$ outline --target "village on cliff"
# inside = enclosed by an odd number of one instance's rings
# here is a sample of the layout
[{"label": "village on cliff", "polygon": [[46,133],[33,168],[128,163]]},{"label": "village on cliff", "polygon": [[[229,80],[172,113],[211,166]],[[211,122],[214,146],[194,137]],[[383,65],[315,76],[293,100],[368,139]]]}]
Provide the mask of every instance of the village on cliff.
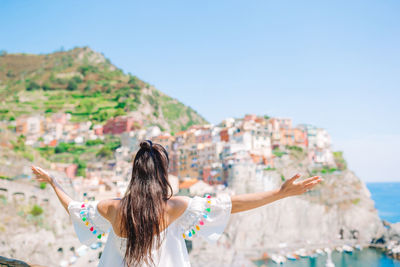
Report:
[{"label": "village on cliff", "polygon": [[336,158],[342,153],[332,153],[330,136],[326,130],[305,124],[293,127],[291,118],[270,118],[266,116],[247,115],[239,119],[227,118],[218,125],[193,125],[186,130],[173,133],[162,132],[158,126],[152,126],[146,129],[142,128],[141,122],[132,117],[126,116],[121,116],[110,119],[103,125],[94,125],[90,122],[70,122],[70,114],[64,113],[56,113],[46,117],[39,115],[23,115],[8,123],[13,125],[17,136],[24,136],[25,144],[40,149],[55,148],[57,154],[57,149],[68,144],[77,145],[100,142],[107,136],[117,137],[120,141],[113,152],[113,156],[105,160],[89,160],[84,168],[84,177],[79,175],[79,163],[69,163],[51,162],[50,169],[63,172],[73,180],[74,187],[86,192],[93,196],[105,195],[114,196],[122,196],[130,177],[131,166],[134,153],[138,150],[140,141],[148,139],[165,147],[169,154],[170,161],[169,168],[170,180],[174,188],[174,193],[192,194],[211,191],[211,187],[220,188],[227,186],[230,180],[232,166],[237,164],[251,166],[258,165],[270,170],[274,170],[274,160],[285,154],[290,150],[299,150],[305,152],[309,160],[315,168],[331,170],[339,170],[345,168],[345,164]]}]

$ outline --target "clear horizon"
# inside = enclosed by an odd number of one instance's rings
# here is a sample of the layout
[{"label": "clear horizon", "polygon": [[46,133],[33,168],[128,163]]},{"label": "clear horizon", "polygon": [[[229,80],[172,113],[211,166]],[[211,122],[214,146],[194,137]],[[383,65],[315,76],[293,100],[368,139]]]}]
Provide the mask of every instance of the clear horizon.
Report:
[{"label": "clear horizon", "polygon": [[94,50],[102,53],[125,72],[129,72],[154,85],[160,90],[195,109],[210,122],[215,124],[227,117],[240,117],[247,113],[292,118],[295,124],[308,123],[327,129],[331,135],[334,150],[343,150],[349,166],[363,181],[400,181],[397,170],[400,160],[397,155],[400,150],[400,110],[398,103],[400,96],[400,2],[394,1],[377,2],[373,1],[364,1],[324,3],[317,1],[279,3],[260,1],[245,3],[238,1],[205,1],[198,3],[175,1],[153,3],[113,1],[58,2],[46,1],[29,2],[3,1],[0,5],[0,23],[1,27],[0,48],[10,53],[50,53],[63,47],[67,50],[77,46],[89,46]]}]

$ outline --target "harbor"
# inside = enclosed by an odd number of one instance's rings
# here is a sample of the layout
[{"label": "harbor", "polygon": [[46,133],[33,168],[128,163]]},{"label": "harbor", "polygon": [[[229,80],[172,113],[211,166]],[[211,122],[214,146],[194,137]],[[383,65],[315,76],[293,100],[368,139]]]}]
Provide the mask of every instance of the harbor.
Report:
[{"label": "harbor", "polygon": [[268,259],[261,259],[253,261],[254,264],[259,267],[285,266],[290,267],[342,267],[346,266],[359,267],[368,266],[375,267],[393,266],[395,267],[400,266],[400,261],[393,259],[386,254],[382,248],[369,247],[363,248],[355,248],[344,245],[346,246],[336,248],[332,250],[328,248],[321,250],[321,249],[313,251],[310,253],[304,253],[303,249],[292,254],[281,255],[277,254],[272,254]]}]

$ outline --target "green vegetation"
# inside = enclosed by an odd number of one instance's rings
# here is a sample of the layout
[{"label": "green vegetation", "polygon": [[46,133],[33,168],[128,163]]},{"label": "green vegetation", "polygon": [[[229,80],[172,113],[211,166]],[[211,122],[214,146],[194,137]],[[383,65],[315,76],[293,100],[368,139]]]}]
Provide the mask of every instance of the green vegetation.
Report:
[{"label": "green vegetation", "polygon": [[[65,154],[69,159],[73,155],[73,162],[78,160],[75,159],[84,153],[90,153],[99,150],[93,147],[100,146],[104,147],[112,153],[119,147],[121,146],[120,140],[115,137],[109,136],[106,142],[98,139],[96,140],[89,140],[84,144],[69,143],[65,143],[61,142],[55,147],[50,147],[48,146],[37,148],[41,155],[43,157],[50,160],[53,156],[57,156],[57,158],[63,162],[69,162],[69,160],[62,160],[63,158],[61,155]],[[85,168],[87,166],[83,162],[81,168]]]},{"label": "green vegetation", "polygon": [[0,175],[0,179],[7,180],[13,180],[9,177]]},{"label": "green vegetation", "polygon": [[78,145],[74,143],[60,143],[55,147],[54,152],[54,153],[58,154],[61,153],[65,153],[67,152],[73,154],[81,154],[85,151],[86,147],[81,145]]},{"label": "green vegetation", "polygon": [[298,146],[286,146],[287,149],[293,151],[303,152],[303,148]]},{"label": "green vegetation", "polygon": [[317,175],[318,173],[325,174],[329,174],[333,173],[339,169],[327,166],[323,166],[323,167],[319,169],[315,169],[310,172],[314,175]]},{"label": "green vegetation", "polygon": [[100,149],[99,150],[96,154],[96,156],[100,157],[101,158],[111,158],[113,154],[112,150],[109,147],[105,146]]},{"label": "green vegetation", "polygon": [[29,81],[26,87],[26,90],[29,91],[37,90],[41,88],[39,84],[34,81],[30,81],[30,83]]},{"label": "green vegetation", "polygon": [[85,76],[91,73],[99,73],[99,70],[97,66],[89,65],[83,65],[78,68],[79,72],[84,76]]},{"label": "green vegetation", "polygon": [[32,161],[34,160],[34,156],[31,152],[31,149],[28,149],[25,144],[26,138],[24,135],[19,135],[16,141],[11,140],[10,143],[12,144],[14,152],[18,153],[19,154],[25,158],[30,161]]},{"label": "green vegetation", "polygon": [[39,186],[40,189],[44,190],[46,188],[47,184],[45,182],[41,182]]},{"label": "green vegetation", "polygon": [[29,213],[32,215],[36,217],[37,216],[41,215],[43,212],[43,208],[40,206],[36,204],[34,205],[33,206]]},{"label": "green vegetation", "polygon": [[275,150],[274,148],[272,152],[275,156],[280,157],[284,156],[283,155],[287,154],[286,152],[282,151],[279,150],[279,148],[275,148]]},{"label": "green vegetation", "polygon": [[16,130],[16,126],[10,125],[9,126],[8,124],[7,129],[12,131],[15,132]]},{"label": "green vegetation", "polygon": [[284,182],[286,180],[283,174],[281,174],[281,181]]},{"label": "green vegetation", "polygon": [[344,158],[343,156],[343,152],[341,151],[335,151],[337,152],[333,152],[334,160],[339,170],[346,170],[347,168],[347,163]]},{"label": "green vegetation", "polygon": [[34,158],[34,155],[31,153],[27,151],[23,151],[25,152],[22,152],[22,156],[26,159],[32,162],[33,162]]},{"label": "green vegetation", "polygon": [[355,198],[357,199],[352,200],[352,202],[355,206],[356,205],[360,202],[360,198]]},{"label": "green vegetation", "polygon": [[97,139],[93,140],[90,140],[86,141],[85,145],[88,146],[92,146],[104,144],[104,140],[103,142],[101,139]]},{"label": "green vegetation", "polygon": [[25,145],[26,137],[24,135],[20,135],[20,137],[19,135],[16,142],[12,141],[10,141],[13,147],[13,150],[17,152],[21,151],[25,151],[26,147]]},{"label": "green vegetation", "polygon": [[264,168],[264,171],[275,171],[276,169],[277,168],[266,167],[268,168]]},{"label": "green vegetation", "polygon": [[87,163],[85,161],[81,160],[77,157],[75,157],[73,163],[77,164],[77,176],[80,176],[85,177],[86,175],[86,169]]}]

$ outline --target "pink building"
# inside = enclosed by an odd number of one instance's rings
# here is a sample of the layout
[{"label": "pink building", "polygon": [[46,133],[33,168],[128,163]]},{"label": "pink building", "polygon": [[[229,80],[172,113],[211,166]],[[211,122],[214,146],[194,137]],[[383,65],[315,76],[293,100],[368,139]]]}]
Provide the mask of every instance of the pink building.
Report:
[{"label": "pink building", "polygon": [[54,169],[58,171],[65,172],[68,177],[71,178],[75,178],[78,166],[76,164],[60,163],[52,163],[51,165],[51,169]]},{"label": "pink building", "polygon": [[246,116],[245,114],[244,121],[255,121],[257,118],[257,116],[253,114],[247,114]]},{"label": "pink building", "polygon": [[127,132],[140,128],[140,123],[134,119],[130,117],[124,116],[120,116],[111,119],[107,121],[105,125],[103,127],[103,133],[106,134],[111,134],[115,135],[118,134],[122,134],[123,132]]},{"label": "pink building", "polygon": [[288,128],[281,128],[280,131],[280,145],[285,146],[294,146],[295,144],[295,142],[294,129]]},{"label": "pink building", "polygon": [[99,125],[95,125],[93,128],[94,132],[94,134],[99,136],[103,135],[103,126]]},{"label": "pink building", "polygon": [[305,130],[297,128],[295,128],[294,131],[294,135],[295,145],[303,148],[307,148],[308,147],[308,143],[307,132]]}]

